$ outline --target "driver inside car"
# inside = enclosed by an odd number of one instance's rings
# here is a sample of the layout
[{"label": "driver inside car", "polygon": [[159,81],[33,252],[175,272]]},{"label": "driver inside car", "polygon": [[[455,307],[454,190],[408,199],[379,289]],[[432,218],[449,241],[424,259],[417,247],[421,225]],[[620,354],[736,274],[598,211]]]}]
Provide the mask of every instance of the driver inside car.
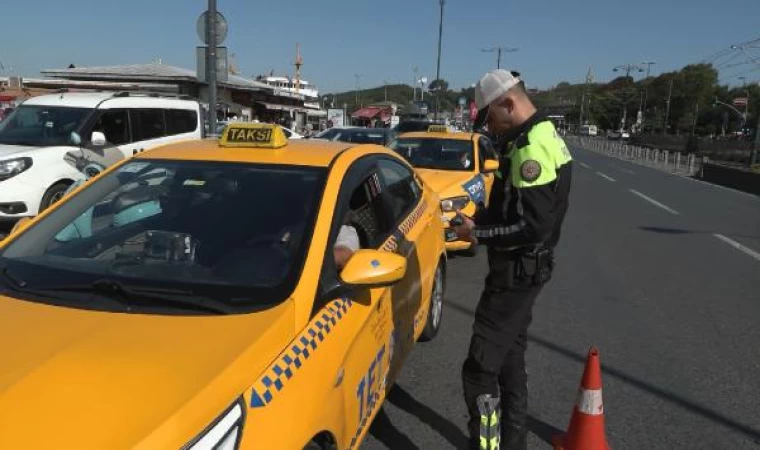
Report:
[{"label": "driver inside car", "polygon": [[353,254],[361,247],[358,233],[355,227],[350,225],[351,213],[349,212],[346,217],[343,224],[340,229],[339,233],[333,248],[334,257],[336,266],[339,272],[343,269]]}]

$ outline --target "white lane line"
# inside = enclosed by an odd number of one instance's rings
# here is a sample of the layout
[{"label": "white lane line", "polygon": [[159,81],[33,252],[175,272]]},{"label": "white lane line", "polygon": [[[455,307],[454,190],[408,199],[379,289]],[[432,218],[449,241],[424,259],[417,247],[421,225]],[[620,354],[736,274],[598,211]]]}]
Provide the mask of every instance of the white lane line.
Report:
[{"label": "white lane line", "polygon": [[609,181],[614,182],[617,181],[613,178],[601,172],[598,172],[597,170],[596,174],[601,177],[606,179]]},{"label": "white lane line", "polygon": [[721,234],[716,234],[712,235],[717,238],[731,246],[736,249],[750,256],[759,261],[760,261],[760,253],[757,252],[729,238]]},{"label": "white lane line", "polygon": [[636,174],[635,172],[631,170],[613,166],[614,169],[631,175],[635,175]]},{"label": "white lane line", "polygon": [[589,165],[582,162],[579,162],[579,163],[582,167],[586,169],[590,169],[590,166]]},{"label": "white lane line", "polygon": [[678,212],[659,202],[633,189],[629,189],[630,192],[634,194],[656,206],[670,213],[675,215],[679,215]]}]

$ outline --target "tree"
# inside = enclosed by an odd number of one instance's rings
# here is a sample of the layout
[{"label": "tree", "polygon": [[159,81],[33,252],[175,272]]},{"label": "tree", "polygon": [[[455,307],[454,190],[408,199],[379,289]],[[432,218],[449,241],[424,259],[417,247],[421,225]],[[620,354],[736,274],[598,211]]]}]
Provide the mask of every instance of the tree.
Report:
[{"label": "tree", "polygon": [[437,91],[439,88],[439,86],[443,93],[444,92],[448,91],[449,83],[442,79],[436,79],[431,82],[428,89],[433,92]]}]

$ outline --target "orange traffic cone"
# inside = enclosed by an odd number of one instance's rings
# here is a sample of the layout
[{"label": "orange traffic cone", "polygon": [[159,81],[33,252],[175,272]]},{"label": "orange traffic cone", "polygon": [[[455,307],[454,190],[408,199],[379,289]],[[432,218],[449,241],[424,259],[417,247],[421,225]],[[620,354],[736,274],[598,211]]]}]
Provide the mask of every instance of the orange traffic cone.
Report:
[{"label": "orange traffic cone", "polygon": [[604,415],[602,396],[602,384],[598,350],[593,346],[589,352],[576,404],[574,408],[567,433],[563,435],[554,436],[553,442],[555,450],[610,450],[605,436]]}]

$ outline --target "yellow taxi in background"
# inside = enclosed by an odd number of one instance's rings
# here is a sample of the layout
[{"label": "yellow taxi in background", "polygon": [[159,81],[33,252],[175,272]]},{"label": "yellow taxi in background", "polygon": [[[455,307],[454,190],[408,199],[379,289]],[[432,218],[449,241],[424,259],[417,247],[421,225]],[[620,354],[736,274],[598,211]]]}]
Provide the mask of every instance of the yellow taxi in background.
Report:
[{"label": "yellow taxi in background", "polygon": [[[405,160],[381,146],[287,140],[278,127],[254,124],[228,125],[221,140],[178,143],[154,149],[111,167],[0,242],[0,449],[351,449],[359,446],[409,352],[418,340],[432,340],[441,324],[446,263],[443,222],[438,196],[421,183]],[[339,271],[333,247],[346,226],[354,229],[359,246]]]},{"label": "yellow taxi in background", "polygon": [[[441,204],[446,220],[452,219],[458,211],[468,216],[473,216],[478,208],[487,208],[495,173],[499,167],[498,157],[489,139],[479,133],[453,132],[445,125],[431,125],[427,132],[405,133],[389,144],[390,148],[406,159],[415,169],[424,182],[434,190],[441,198]],[[459,241],[455,237],[447,239],[446,248],[450,251],[460,251],[465,250],[474,253],[476,248],[468,242]],[[446,232],[453,233],[452,229]]]}]

